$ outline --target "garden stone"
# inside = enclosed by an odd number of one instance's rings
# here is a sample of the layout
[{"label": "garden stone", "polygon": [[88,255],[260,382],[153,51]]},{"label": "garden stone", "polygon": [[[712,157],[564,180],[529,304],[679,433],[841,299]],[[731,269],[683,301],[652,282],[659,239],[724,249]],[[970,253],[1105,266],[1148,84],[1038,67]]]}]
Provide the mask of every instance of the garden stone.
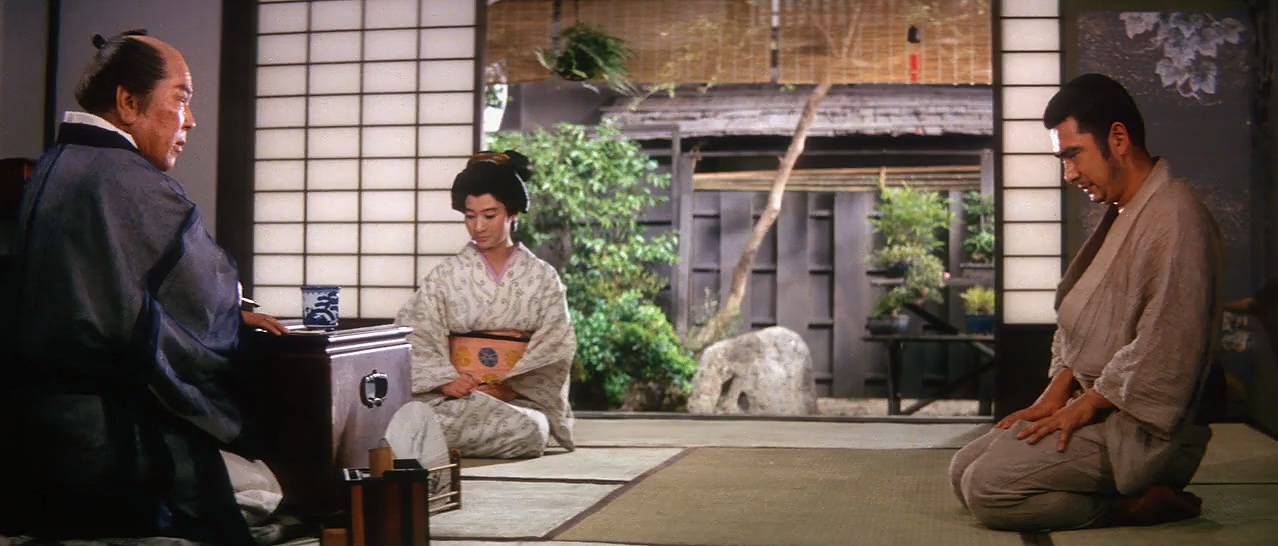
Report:
[{"label": "garden stone", "polygon": [[773,327],[749,333],[714,344],[703,352],[698,370],[692,381],[692,391],[688,401],[688,412],[695,414],[804,415],[816,415],[817,407],[811,354],[801,335],[782,327]]}]

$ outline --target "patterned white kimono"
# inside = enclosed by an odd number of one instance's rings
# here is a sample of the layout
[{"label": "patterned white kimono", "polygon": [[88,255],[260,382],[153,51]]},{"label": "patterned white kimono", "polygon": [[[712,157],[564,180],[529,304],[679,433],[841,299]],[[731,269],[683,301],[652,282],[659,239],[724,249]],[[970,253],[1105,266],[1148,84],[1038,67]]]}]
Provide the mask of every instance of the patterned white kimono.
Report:
[{"label": "patterned white kimono", "polygon": [[[516,246],[502,273],[495,272],[473,245],[467,245],[460,253],[445,260],[427,275],[417,293],[399,312],[396,323],[414,328],[408,339],[413,347],[412,387],[416,399],[429,405],[443,430],[448,446],[470,457],[534,457],[542,455],[551,436],[564,448],[573,449],[573,415],[568,402],[570,371],[576,348],[575,334],[568,313],[565,290],[555,269],[521,245]],[[435,390],[459,377],[449,358],[448,334],[500,330],[533,331],[526,352],[503,382],[519,395],[511,404],[479,392],[460,399],[449,399]]]}]

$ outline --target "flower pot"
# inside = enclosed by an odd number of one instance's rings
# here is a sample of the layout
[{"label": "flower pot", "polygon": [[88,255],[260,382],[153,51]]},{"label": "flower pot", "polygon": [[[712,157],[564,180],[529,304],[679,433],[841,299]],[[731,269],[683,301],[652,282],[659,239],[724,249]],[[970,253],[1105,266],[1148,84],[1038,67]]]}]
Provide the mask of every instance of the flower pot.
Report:
[{"label": "flower pot", "polygon": [[871,317],[867,319],[866,328],[872,335],[887,335],[898,334],[905,331],[909,325],[909,315],[903,315],[898,316],[880,317]]},{"label": "flower pot", "polygon": [[990,263],[961,263],[960,267],[962,271],[962,276],[973,280],[981,284],[992,284],[994,277],[994,264]]},{"label": "flower pot", "polygon": [[966,331],[972,334],[985,334],[992,333],[994,325],[993,315],[965,315]]}]

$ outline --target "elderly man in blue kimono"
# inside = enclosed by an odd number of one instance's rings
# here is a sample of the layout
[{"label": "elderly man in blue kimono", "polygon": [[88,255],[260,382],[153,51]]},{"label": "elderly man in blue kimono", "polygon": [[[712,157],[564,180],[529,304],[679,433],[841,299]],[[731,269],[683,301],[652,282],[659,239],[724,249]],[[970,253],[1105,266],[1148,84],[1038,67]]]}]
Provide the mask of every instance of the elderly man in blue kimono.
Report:
[{"label": "elderly man in blue kimono", "polygon": [[199,212],[177,181],[168,176],[196,123],[191,108],[194,87],[187,63],[176,49],[137,30],[107,40],[95,35],[96,53],[78,85],[76,99],[85,112],[67,112],[54,145],[42,156],[24,189],[8,279],[3,285],[5,358],[0,363],[1,442],[6,474],[0,510],[0,534],[26,534],[49,538],[167,536],[231,545],[255,543],[236,504],[221,449],[238,437],[243,423],[230,392],[237,372],[232,362],[241,329],[255,327],[282,334],[283,326],[266,315],[242,312],[236,266],[206,231]]}]

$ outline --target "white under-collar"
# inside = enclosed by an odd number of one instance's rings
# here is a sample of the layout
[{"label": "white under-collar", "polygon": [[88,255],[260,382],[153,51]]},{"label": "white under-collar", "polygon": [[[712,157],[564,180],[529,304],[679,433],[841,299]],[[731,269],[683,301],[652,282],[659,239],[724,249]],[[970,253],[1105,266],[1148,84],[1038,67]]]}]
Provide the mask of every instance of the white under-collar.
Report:
[{"label": "white under-collar", "polygon": [[63,119],[63,123],[75,123],[94,126],[103,129],[112,131],[124,137],[132,145],[137,149],[137,144],[133,137],[105,119],[99,116],[90,113],[74,111],[65,111]]}]

